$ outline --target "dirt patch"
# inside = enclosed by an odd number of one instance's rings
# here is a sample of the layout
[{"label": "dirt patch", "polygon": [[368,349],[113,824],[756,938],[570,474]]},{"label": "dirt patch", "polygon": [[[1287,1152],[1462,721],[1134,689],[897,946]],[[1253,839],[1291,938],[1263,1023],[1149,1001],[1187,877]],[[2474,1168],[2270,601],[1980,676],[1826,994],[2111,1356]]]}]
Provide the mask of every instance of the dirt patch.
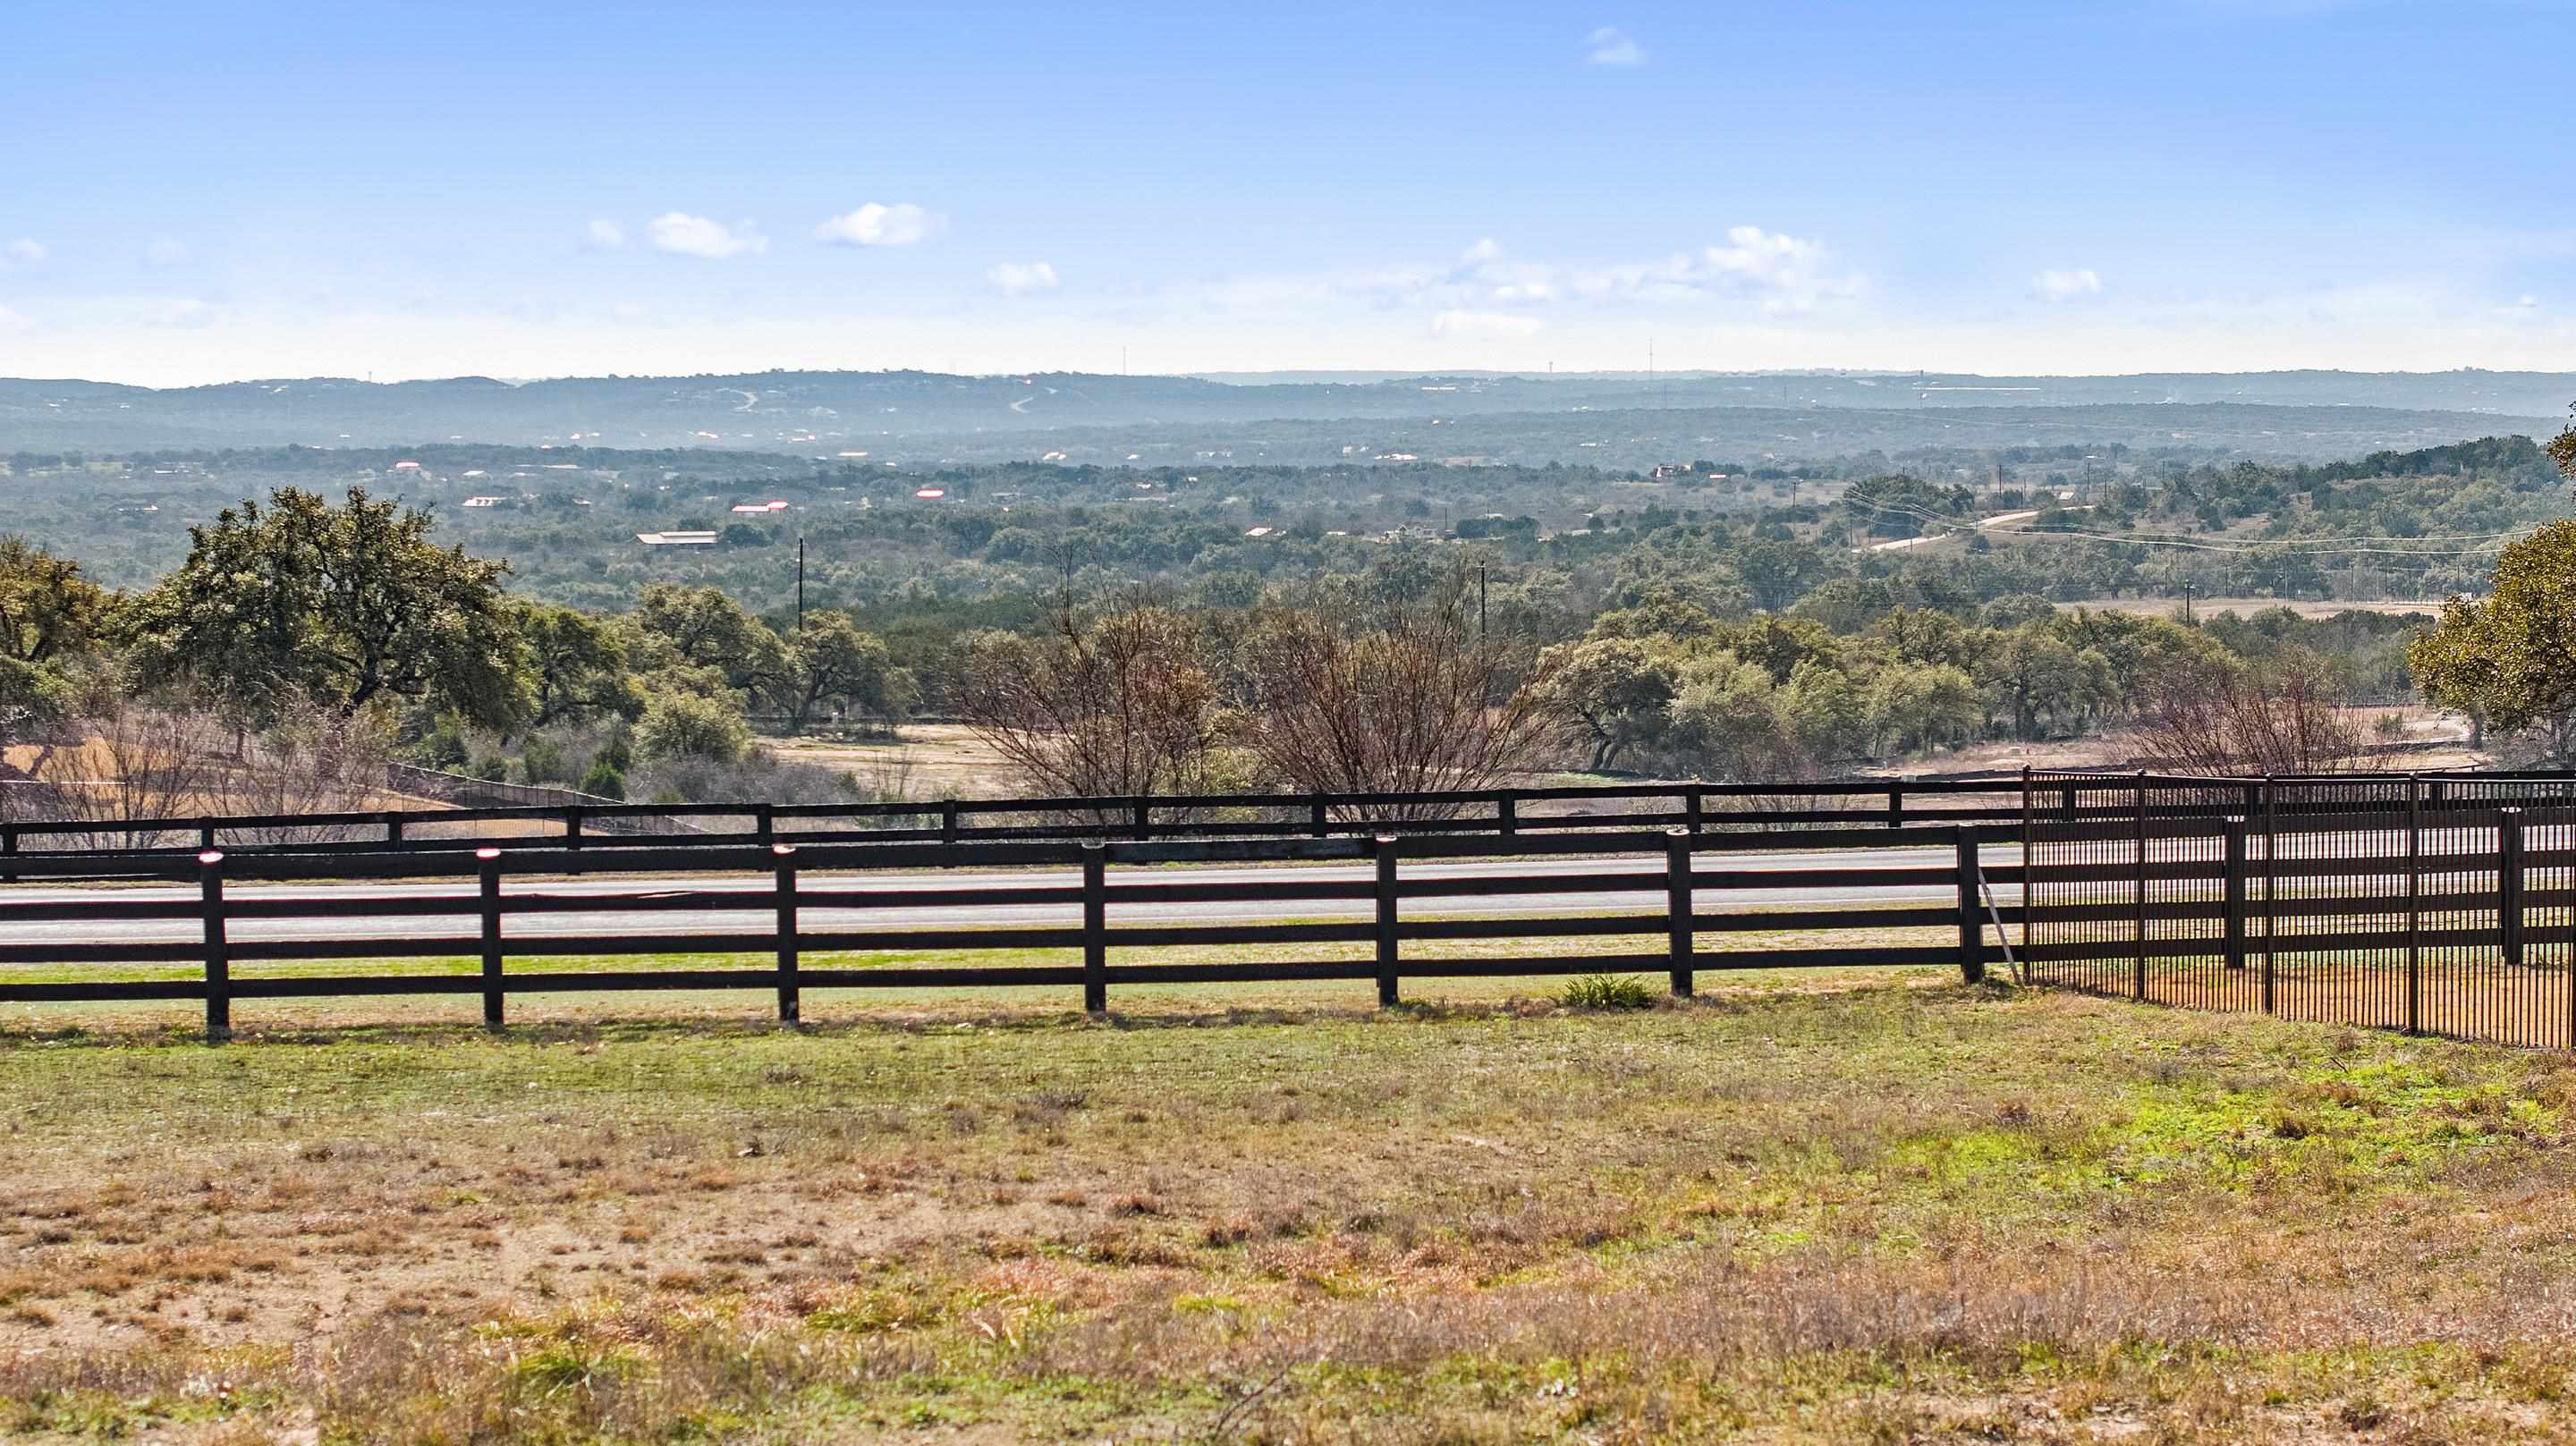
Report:
[{"label": "dirt patch", "polygon": [[1001,755],[960,724],[903,724],[897,731],[897,739],[881,743],[858,743],[789,738],[765,739],[763,746],[782,761],[809,763],[841,770],[858,780],[872,796],[891,799],[994,798],[1026,792]]}]

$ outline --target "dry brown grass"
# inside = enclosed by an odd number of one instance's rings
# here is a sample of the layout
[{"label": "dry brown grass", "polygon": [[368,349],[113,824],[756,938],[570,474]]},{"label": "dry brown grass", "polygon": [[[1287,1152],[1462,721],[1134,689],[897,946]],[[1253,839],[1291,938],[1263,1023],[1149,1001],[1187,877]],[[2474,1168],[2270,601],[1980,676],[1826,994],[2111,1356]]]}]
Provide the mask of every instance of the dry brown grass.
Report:
[{"label": "dry brown grass", "polygon": [[1518,1440],[2267,1441],[2562,1439],[2576,1371],[2574,1067],[2477,1048],[1991,990],[1863,987],[1596,1017],[1523,1006],[1126,1015],[1107,1025],[1003,1013],[782,1032],[717,1027],[291,1034],[216,1050],[137,1037],[0,1039],[0,1192],[0,1431],[411,1441],[867,1439],[923,1428],[966,1439]]}]

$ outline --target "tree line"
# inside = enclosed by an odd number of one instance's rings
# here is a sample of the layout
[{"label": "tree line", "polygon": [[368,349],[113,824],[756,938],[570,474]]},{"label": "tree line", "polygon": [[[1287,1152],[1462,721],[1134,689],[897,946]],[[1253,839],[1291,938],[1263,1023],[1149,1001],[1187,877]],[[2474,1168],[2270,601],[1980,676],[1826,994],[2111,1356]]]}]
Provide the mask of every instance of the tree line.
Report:
[{"label": "tree line", "polygon": [[[793,732],[827,719],[887,725],[925,708],[963,719],[1005,759],[1009,788],[1053,794],[1451,789],[1552,768],[1746,779],[1818,775],[1873,758],[2126,729],[2146,748],[2213,767],[2358,750],[2346,704],[2416,688],[2543,757],[2576,756],[2576,559],[2576,524],[2554,524],[2502,552],[2493,598],[2454,601],[2433,631],[2368,613],[2311,621],[2285,609],[2189,621],[2058,607],[2034,591],[1991,597],[1938,569],[1836,570],[1793,533],[1669,519],[1615,549],[1592,534],[1550,564],[1491,569],[1485,554],[1392,542],[1298,574],[1214,574],[1186,586],[1059,572],[1054,589],[997,612],[954,607],[929,631],[887,636],[839,607],[764,617],[723,587],[657,580],[614,614],[517,596],[510,566],[439,539],[431,512],[354,487],[339,501],[286,486],[191,527],[185,559],[149,585],[117,592],[25,538],[0,538],[0,741],[22,782],[63,749],[148,734],[144,713],[222,732],[234,759],[404,757],[439,767],[658,799],[848,792],[849,780],[776,767],[753,745],[754,720]],[[2414,476],[2525,460],[2505,444],[2475,444],[2458,456],[2403,455],[2301,476],[2313,485]],[[1880,487],[1858,506],[1954,506],[1954,493]],[[2561,437],[2549,456],[2576,469],[2576,440]]]}]

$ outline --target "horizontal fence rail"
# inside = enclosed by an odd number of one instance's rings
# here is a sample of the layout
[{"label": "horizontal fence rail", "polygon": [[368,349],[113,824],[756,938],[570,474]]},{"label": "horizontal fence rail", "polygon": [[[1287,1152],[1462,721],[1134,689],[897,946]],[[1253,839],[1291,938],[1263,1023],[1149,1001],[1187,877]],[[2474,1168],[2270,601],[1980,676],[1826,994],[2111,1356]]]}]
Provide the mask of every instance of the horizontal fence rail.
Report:
[{"label": "horizontal fence rail", "polygon": [[[567,850],[330,856],[203,854],[154,862],[156,887],[0,890],[0,1004],[198,1001],[215,1038],[231,1030],[236,1002],[366,996],[480,996],[486,1023],[503,1025],[511,995],[677,990],[774,992],[778,1018],[794,1023],[813,989],[1060,988],[1096,1012],[1122,984],[1370,981],[1381,1003],[1398,1003],[1404,980],[1653,972],[1685,996],[1706,971],[1908,965],[1955,967],[1972,981],[2005,952],[2004,913],[1986,908],[1984,853],[2013,835],[1990,826],[1892,840],[1879,828],[1740,838],[1669,830],[1505,838],[1379,834],[1358,839],[641,848],[603,859]],[[273,964],[365,960],[368,968],[333,973],[263,972]],[[905,868],[990,871],[960,882],[886,876]],[[73,878],[78,859],[22,858],[30,872]],[[927,956],[869,967],[821,958],[855,954]],[[1164,866],[1183,863],[1282,865],[1209,874]],[[549,969],[544,961],[605,956],[614,968]],[[471,961],[470,973],[401,967],[419,960]],[[759,964],[697,967],[698,956],[748,956]]]},{"label": "horizontal fence rail", "polygon": [[[1980,779],[1877,779],[1714,783],[1689,781],[1427,792],[1021,798],[807,804],[740,802],[661,804],[580,803],[173,818],[44,820],[0,817],[0,882],[16,876],[20,858],[75,853],[108,866],[152,856],[187,857],[199,851],[375,854],[407,851],[660,849],[675,845],[964,843],[997,840],[1125,841],[1367,837],[1381,831],[1513,838],[1546,833],[1683,829],[1720,834],[1780,829],[1887,828],[2114,822],[2129,816],[2131,775],[2087,773]],[[2506,789],[2521,800],[2576,803],[2576,781],[2564,773],[2421,775],[2430,802]],[[2158,817],[2220,817],[2243,810],[2259,780],[2192,780],[2189,787],[2151,789],[2150,805]],[[2334,799],[2293,795],[2275,805],[2285,814],[2337,810]]]},{"label": "horizontal fence rail", "polygon": [[404,851],[616,849],[785,843],[965,843],[992,840],[1128,841],[1450,834],[1509,838],[1554,832],[1682,829],[1711,833],[1864,826],[1895,829],[2014,823],[2024,811],[2021,782],[2007,779],[1880,779],[1743,783],[1666,782],[1425,792],[1023,798],[831,803],[560,804],[148,819],[0,820],[0,880],[24,857],[74,852],[100,861],[221,849],[234,855],[274,851],[367,854]]}]

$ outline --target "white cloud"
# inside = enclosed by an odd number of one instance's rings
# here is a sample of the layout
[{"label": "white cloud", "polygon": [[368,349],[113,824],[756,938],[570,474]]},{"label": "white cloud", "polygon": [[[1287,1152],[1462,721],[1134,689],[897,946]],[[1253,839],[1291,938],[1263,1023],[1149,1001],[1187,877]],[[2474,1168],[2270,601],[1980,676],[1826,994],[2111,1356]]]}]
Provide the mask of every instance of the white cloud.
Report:
[{"label": "white cloud", "polygon": [[1017,295],[1056,288],[1060,281],[1051,263],[1039,261],[1031,263],[1000,263],[989,269],[987,276],[991,284],[1007,294]]},{"label": "white cloud", "polygon": [[1545,323],[1534,317],[1509,313],[1483,312],[1454,307],[1432,317],[1431,328],[1434,334],[1443,338],[1477,340],[1517,339],[1536,335],[1545,329]]},{"label": "white cloud", "polygon": [[0,246],[0,269],[6,269],[13,265],[30,265],[43,261],[49,253],[45,246],[31,238],[21,237]]},{"label": "white cloud", "polygon": [[1460,299],[1510,305],[1526,305],[1551,301],[1559,294],[1554,269],[1542,264],[1507,260],[1504,247],[1490,236],[1479,241],[1462,253],[1458,263],[1445,280],[1462,295]]},{"label": "white cloud", "polygon": [[2536,309],[2540,306],[2539,298],[2533,294],[2526,293],[2520,296],[2514,304],[2517,309],[2531,310]]},{"label": "white cloud", "polygon": [[1825,302],[1853,298],[1863,289],[1860,276],[1835,269],[1826,248],[1812,241],[1745,225],[1729,229],[1725,244],[1673,255],[1660,262],[1595,268],[1575,274],[1574,292],[1588,298],[1666,301],[1733,297],[1754,300],[1768,313],[1810,312]]},{"label": "white cloud", "polygon": [[945,219],[912,203],[882,204],[871,201],[848,213],[828,219],[815,229],[816,238],[834,244],[858,246],[902,245],[920,242],[939,232]]},{"label": "white cloud", "polygon": [[182,264],[189,259],[190,253],[187,245],[173,237],[163,236],[154,239],[146,245],[143,255],[146,263],[155,266],[170,266]]},{"label": "white cloud", "polygon": [[1602,27],[1593,31],[1588,38],[1587,65],[1610,67],[1634,67],[1646,63],[1646,53],[1636,41],[1615,27]]},{"label": "white cloud", "polygon": [[2053,269],[2041,271],[2032,278],[2031,288],[2034,295],[2050,303],[2062,303],[2100,294],[2104,291],[2103,281],[2093,269]]},{"label": "white cloud", "polygon": [[769,242],[748,219],[732,226],[704,217],[673,211],[652,219],[647,228],[654,248],[666,252],[716,260],[748,252],[766,252]]},{"label": "white cloud", "polygon": [[0,333],[25,331],[32,327],[32,321],[24,315],[5,306],[0,306]]},{"label": "white cloud", "polygon": [[586,246],[593,249],[612,249],[622,247],[626,240],[624,228],[618,221],[605,218],[594,218],[587,223],[584,236]]}]

